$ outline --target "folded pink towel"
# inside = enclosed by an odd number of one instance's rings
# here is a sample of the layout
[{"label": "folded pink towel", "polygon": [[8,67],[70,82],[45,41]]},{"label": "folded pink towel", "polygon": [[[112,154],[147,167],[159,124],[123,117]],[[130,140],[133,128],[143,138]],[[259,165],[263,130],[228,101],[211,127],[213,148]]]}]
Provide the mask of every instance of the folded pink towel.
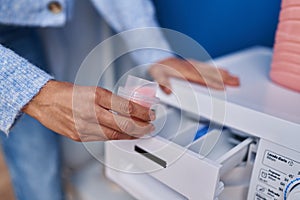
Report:
[{"label": "folded pink towel", "polygon": [[300,92],[300,0],[282,0],[279,23],[277,28],[275,42],[274,47],[274,51],[271,70],[270,75],[271,79],[276,83],[293,90]]}]

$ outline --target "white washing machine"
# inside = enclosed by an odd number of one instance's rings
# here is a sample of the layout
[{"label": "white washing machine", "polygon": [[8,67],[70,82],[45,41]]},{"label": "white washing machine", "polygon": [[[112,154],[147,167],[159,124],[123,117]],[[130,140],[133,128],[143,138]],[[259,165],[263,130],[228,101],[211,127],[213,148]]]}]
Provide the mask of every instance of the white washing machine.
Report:
[{"label": "white washing machine", "polygon": [[163,104],[156,108],[157,118],[155,122],[157,129],[156,134],[150,137],[131,141],[111,141],[106,143],[106,175],[138,199],[156,199],[227,200],[300,200],[300,94],[283,88],[271,82],[268,76],[272,57],[272,50],[264,47],[255,47],[225,56],[215,60],[215,64],[229,69],[231,73],[235,74],[240,77],[241,86],[237,88],[227,87],[225,91],[213,91],[201,86],[174,79],[172,81],[173,95],[165,95],[161,90],[157,94]]}]

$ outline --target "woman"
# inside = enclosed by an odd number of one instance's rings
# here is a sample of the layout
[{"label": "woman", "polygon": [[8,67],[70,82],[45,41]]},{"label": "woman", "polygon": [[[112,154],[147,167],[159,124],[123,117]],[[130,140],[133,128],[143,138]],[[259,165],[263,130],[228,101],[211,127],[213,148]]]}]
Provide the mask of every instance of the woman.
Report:
[{"label": "woman", "polygon": [[[148,109],[134,103],[130,103],[106,90],[98,87],[86,87],[76,86],[78,107],[72,108],[74,85],[70,83],[55,81],[53,77],[47,73],[46,64],[43,58],[43,50],[41,46],[34,27],[56,27],[63,26],[71,17],[73,0],[59,0],[55,1],[47,0],[34,1],[30,0],[0,0],[0,20],[2,24],[0,28],[0,86],[0,130],[9,135],[9,138],[2,134],[2,144],[13,182],[17,199],[44,200],[50,199],[54,200],[63,199],[63,194],[60,176],[60,156],[58,144],[59,136],[54,132],[77,141],[87,141],[117,139],[132,139],[153,131],[150,121],[155,118],[154,113]],[[214,76],[215,70],[211,70],[201,63],[197,63],[196,69],[189,62],[176,58],[172,54],[159,51],[147,51],[147,53],[138,51],[133,54],[134,59],[140,64],[158,62],[149,69],[150,74],[163,86],[163,90],[167,93],[171,93],[168,77],[172,76],[171,69],[175,70],[189,80],[219,89],[223,89],[223,83],[231,85],[238,85],[238,79],[223,70],[219,70],[221,76]],[[124,1],[112,0],[91,0],[96,9],[117,32],[138,28],[158,26],[155,20],[153,6],[149,0],[128,0]],[[168,48],[168,44],[160,33],[150,39],[154,45]],[[143,40],[134,38],[126,43],[143,43]],[[207,77],[199,76],[198,70],[205,73]],[[117,103],[113,108],[111,104],[112,100]],[[75,124],[74,115],[79,116]],[[122,115],[117,115],[113,113],[121,113]],[[148,42],[148,37],[143,39]],[[96,113],[97,118],[93,118]]]}]

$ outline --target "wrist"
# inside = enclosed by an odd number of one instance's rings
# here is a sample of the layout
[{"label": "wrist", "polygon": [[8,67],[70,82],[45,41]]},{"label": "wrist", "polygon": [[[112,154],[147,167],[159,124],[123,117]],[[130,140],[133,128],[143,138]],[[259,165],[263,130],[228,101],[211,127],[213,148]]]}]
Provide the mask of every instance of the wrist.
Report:
[{"label": "wrist", "polygon": [[22,112],[23,112],[37,119],[39,119],[41,115],[41,111],[46,108],[54,105],[56,101],[56,100],[62,91],[60,90],[62,82],[54,81],[55,80],[51,80],[46,83],[34,97],[22,108]]}]

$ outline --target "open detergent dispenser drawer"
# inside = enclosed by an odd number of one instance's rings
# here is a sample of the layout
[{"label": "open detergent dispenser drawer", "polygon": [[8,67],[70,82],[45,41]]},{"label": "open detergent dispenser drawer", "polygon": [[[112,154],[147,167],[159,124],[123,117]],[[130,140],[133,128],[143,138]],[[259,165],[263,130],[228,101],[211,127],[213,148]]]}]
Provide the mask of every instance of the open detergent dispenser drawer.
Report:
[{"label": "open detergent dispenser drawer", "polygon": [[[162,188],[167,187],[170,192],[176,194],[171,198],[180,199],[205,199],[209,200],[217,199],[224,189],[224,184],[221,179],[233,169],[246,161],[250,145],[254,142],[252,138],[236,135],[229,129],[207,121],[201,121],[196,117],[192,117],[185,112],[175,108],[166,106],[156,109],[157,118],[154,123],[157,128],[156,134],[142,139],[131,141],[115,141],[107,142],[106,147],[106,163],[108,167],[107,172],[108,176],[126,189],[126,186],[119,182],[121,174],[125,173],[129,176],[135,177],[142,176],[144,177],[141,184],[146,184],[147,180],[146,176],[150,176],[151,182],[158,182],[164,185]],[[169,194],[164,197],[162,194],[154,198],[165,199]]]}]

